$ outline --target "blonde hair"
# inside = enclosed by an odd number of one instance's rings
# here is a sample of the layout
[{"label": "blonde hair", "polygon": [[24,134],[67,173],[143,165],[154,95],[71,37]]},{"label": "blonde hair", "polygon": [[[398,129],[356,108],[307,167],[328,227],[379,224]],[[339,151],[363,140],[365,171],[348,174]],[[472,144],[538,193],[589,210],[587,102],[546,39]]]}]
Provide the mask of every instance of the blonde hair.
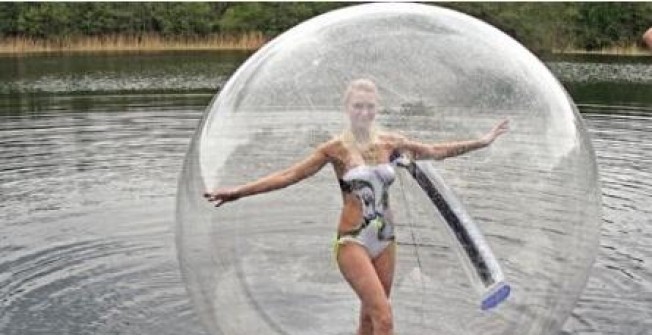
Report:
[{"label": "blonde hair", "polygon": [[376,85],[373,80],[366,78],[359,78],[350,82],[346,89],[344,94],[344,98],[343,102],[345,106],[347,105],[351,95],[355,91],[361,91],[370,93],[374,93],[378,97],[378,90]]},{"label": "blonde hair", "polygon": [[[380,131],[374,122],[369,129],[369,144],[371,144],[370,148],[365,149],[360,146],[354,135],[350,124],[345,128],[340,136],[341,140],[347,149],[354,151],[358,151],[364,159],[366,163],[378,163],[379,159],[378,150],[374,144],[379,142],[378,141]],[[365,78],[359,78],[350,82],[343,96],[343,103],[346,109],[353,92],[361,91],[375,94],[378,98],[378,90],[376,84],[371,79]]]}]

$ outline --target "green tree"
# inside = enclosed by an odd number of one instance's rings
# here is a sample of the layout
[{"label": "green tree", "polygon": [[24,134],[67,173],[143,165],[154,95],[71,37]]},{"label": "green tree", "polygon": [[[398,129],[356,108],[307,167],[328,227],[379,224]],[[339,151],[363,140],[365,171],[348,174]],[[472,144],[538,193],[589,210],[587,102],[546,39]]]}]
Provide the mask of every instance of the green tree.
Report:
[{"label": "green tree", "polygon": [[67,4],[63,3],[55,3],[47,2],[45,3],[31,3],[21,9],[17,19],[16,33],[23,34],[37,38],[58,37],[65,37],[71,32],[70,25],[71,19]]},{"label": "green tree", "polygon": [[164,3],[158,10],[154,19],[159,32],[165,35],[206,35],[216,30],[216,23],[213,19],[213,12],[210,3]]},{"label": "green tree", "polygon": [[640,41],[640,36],[650,22],[652,15],[652,3],[578,3],[578,17],[576,21],[576,33],[578,37],[579,46],[589,50],[612,46],[622,46]]},{"label": "green tree", "polygon": [[80,3],[72,9],[75,19],[75,33],[82,35],[93,36],[102,35],[114,32],[113,30],[116,23],[114,13],[110,3],[102,2],[95,2],[91,3]]},{"label": "green tree", "polygon": [[[211,3],[193,2],[60,2],[1,2],[0,7],[0,36],[21,36],[42,39],[58,39],[70,36],[99,36],[115,34],[129,35],[160,34],[169,37],[186,37],[203,36],[216,32],[229,33],[260,32],[271,38],[303,21],[327,11],[356,3],[310,2],[251,2],[245,3],[215,2]],[[488,22],[502,30],[533,50],[540,51],[558,48],[577,47],[590,50],[605,47],[630,46],[634,43],[640,43],[642,33],[649,27],[652,14],[652,2],[552,3],[527,2],[503,3],[479,2],[451,3],[438,4],[458,10]]]},{"label": "green tree", "polygon": [[268,36],[274,36],[309,18],[335,8],[338,8],[349,4],[335,3],[266,3],[254,2],[252,3],[241,3],[235,4],[226,9],[220,21],[220,27],[222,31],[233,32],[241,32],[258,31],[263,33]]},{"label": "green tree", "polygon": [[16,35],[18,27],[17,26],[18,17],[22,9],[25,5],[24,3],[2,2],[0,4],[0,36],[7,36]]}]

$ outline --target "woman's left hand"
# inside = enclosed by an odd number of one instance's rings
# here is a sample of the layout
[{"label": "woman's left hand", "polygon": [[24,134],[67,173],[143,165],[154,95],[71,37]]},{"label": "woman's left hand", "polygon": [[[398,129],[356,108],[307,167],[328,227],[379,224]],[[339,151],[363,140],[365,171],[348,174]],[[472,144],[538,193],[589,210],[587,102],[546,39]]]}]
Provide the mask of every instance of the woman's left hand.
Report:
[{"label": "woman's left hand", "polygon": [[241,188],[234,187],[230,188],[221,188],[211,192],[205,192],[204,196],[209,202],[213,203],[215,207],[219,207],[225,203],[228,202],[234,201],[238,199],[242,196],[240,189]]},{"label": "woman's left hand", "polygon": [[481,140],[485,145],[490,145],[499,136],[508,132],[509,128],[509,121],[508,119],[504,119],[493,127],[492,130],[482,137]]}]

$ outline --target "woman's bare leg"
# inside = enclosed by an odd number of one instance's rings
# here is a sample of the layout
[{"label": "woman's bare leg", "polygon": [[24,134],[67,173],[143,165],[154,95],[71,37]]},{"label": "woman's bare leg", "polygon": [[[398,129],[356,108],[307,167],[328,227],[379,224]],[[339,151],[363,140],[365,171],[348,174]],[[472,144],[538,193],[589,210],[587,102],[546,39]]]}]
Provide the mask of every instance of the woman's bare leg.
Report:
[{"label": "woman's bare leg", "polygon": [[[338,264],[341,272],[361,300],[361,322],[359,334],[364,334],[369,331],[368,322],[364,319],[368,316],[371,320],[371,330],[373,335],[393,335],[393,324],[391,308],[388,297],[389,289],[384,288],[388,283],[383,283],[376,268],[377,264],[386,268],[390,265],[393,270],[393,255],[387,259],[383,261],[385,254],[390,248],[386,249],[373,263],[363,246],[353,243],[345,243],[339,247],[338,256]],[[383,276],[385,280],[389,279],[389,283],[388,287],[391,287],[391,275],[388,277],[383,269]]]},{"label": "woman's bare leg", "polygon": [[388,247],[384,249],[381,253],[373,262],[374,266],[383,286],[387,298],[389,298],[393,281],[395,266],[395,242],[392,242]]},{"label": "woman's bare leg", "polygon": [[[385,292],[386,297],[389,299],[393,280],[395,265],[395,243],[393,242],[374,260],[372,262]],[[358,332],[358,335],[373,335],[373,330],[371,317],[364,306],[361,306],[360,315],[360,324]]]}]

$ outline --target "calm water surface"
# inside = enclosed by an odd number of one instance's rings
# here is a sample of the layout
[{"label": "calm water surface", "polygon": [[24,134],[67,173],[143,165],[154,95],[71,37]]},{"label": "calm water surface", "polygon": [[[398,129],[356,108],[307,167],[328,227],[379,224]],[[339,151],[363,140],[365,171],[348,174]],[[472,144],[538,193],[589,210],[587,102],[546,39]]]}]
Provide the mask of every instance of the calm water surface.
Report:
[{"label": "calm water surface", "polygon": [[[209,100],[247,55],[222,53],[165,53],[155,54],[1,57],[0,67],[0,334],[205,334],[188,299],[179,273],[172,227],[177,177],[190,139]],[[593,138],[601,174],[604,206],[601,247],[587,287],[562,333],[567,334],[652,334],[652,58],[560,57],[549,59],[547,64],[564,83],[580,107]]]}]

